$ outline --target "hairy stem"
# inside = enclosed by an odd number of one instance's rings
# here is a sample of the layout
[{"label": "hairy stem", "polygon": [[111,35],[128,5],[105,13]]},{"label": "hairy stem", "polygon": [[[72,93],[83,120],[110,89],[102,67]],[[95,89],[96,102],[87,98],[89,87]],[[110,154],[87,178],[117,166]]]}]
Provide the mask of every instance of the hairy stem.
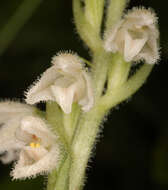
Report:
[{"label": "hairy stem", "polygon": [[104,9],[104,1],[106,0],[85,0],[85,6],[84,11],[85,9],[85,15],[86,19],[90,24],[93,28],[95,32],[99,37],[100,33],[101,27],[103,15]]},{"label": "hairy stem", "polygon": [[92,51],[96,51],[95,50],[100,48],[102,44],[101,38],[100,38],[99,34],[91,24],[91,23],[88,22],[85,16],[84,9],[82,8],[79,0],[73,0],[73,10],[74,20],[77,31],[81,38]]},{"label": "hairy stem", "polygon": [[123,58],[123,56],[117,53],[113,55],[109,66],[108,75],[108,84],[107,88],[108,90],[112,90],[125,83],[125,82],[128,78],[129,72],[131,67],[131,63],[126,62]]},{"label": "hairy stem", "polygon": [[109,0],[109,4],[107,10],[106,23],[105,28],[106,26],[106,31],[110,30],[113,25],[117,23],[117,20],[118,22],[121,18],[124,10],[128,1],[129,0]]},{"label": "hairy stem", "polygon": [[79,126],[74,137],[72,145],[72,158],[73,160],[70,171],[70,176],[69,189],[71,190],[78,189],[82,188],[85,172],[90,155],[96,138],[99,131],[99,126],[105,113],[105,111],[101,109],[98,109],[96,105],[91,111],[84,115],[83,116],[80,121]]},{"label": "hairy stem", "polygon": [[58,174],[56,178],[56,183],[54,187],[55,188],[50,190],[68,190],[69,188],[69,171],[71,163],[71,159],[69,154],[65,159],[58,172]]},{"label": "hairy stem", "polygon": [[72,110],[70,114],[63,114],[63,124],[62,128],[64,128],[64,134],[66,137],[66,141],[69,143],[67,144],[71,144],[72,136],[73,138],[74,131],[76,127],[80,113],[80,108],[78,104],[74,103],[73,102],[72,109]]},{"label": "hairy stem", "polygon": [[104,88],[105,83],[107,78],[107,74],[109,62],[111,58],[110,54],[107,54],[103,49],[99,49],[101,50],[97,51],[94,53],[93,64],[92,70],[93,74],[93,83],[95,91],[95,98],[96,100],[102,95]]},{"label": "hairy stem", "polygon": [[154,65],[144,64],[128,81],[119,87],[113,90],[114,91],[108,90],[107,92],[101,99],[99,102],[99,106],[106,110],[110,109],[115,106],[121,102],[125,100],[135,93],[145,82],[150,74]]},{"label": "hairy stem", "polygon": [[99,127],[102,120],[106,112],[106,110],[101,109],[97,106],[97,102],[98,102],[104,90],[104,86],[107,78],[107,72],[110,59],[110,58],[109,54],[105,53],[103,49],[98,50],[94,53],[92,73],[93,75],[93,83],[95,91],[95,104],[91,111],[82,115],[79,121],[79,123],[74,135],[73,141],[71,146],[72,156],[72,160],[73,160],[70,171],[70,175],[69,188],[71,190],[78,189],[76,190],[82,189],[83,185],[83,181],[85,174],[85,172],[90,155],[95,142],[95,140],[99,132]]}]

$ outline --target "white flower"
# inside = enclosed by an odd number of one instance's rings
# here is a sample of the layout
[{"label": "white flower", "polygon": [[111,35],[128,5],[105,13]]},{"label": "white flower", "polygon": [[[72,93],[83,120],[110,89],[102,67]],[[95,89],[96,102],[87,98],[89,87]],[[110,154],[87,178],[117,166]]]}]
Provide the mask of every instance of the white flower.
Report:
[{"label": "white flower", "polygon": [[15,132],[17,128],[20,124],[20,120],[25,116],[34,114],[35,110],[34,108],[28,105],[19,103],[17,102],[7,101],[5,102],[0,102],[0,153],[2,153],[5,151],[7,151],[8,152],[4,155],[0,157],[0,160],[4,162],[2,163],[8,163],[12,161],[12,160],[16,160],[17,156],[18,156],[18,152],[17,150],[21,148],[21,145],[16,141],[15,136]]},{"label": "white flower", "polygon": [[[1,162],[7,163],[15,160],[16,162],[12,171],[11,174],[14,179],[30,177],[34,177],[39,174],[49,173],[51,170],[55,169],[58,164],[59,156],[59,150],[56,136],[49,130],[49,126],[45,122],[45,121],[40,118],[33,115],[32,108],[26,105],[18,103],[13,103],[8,102],[6,107],[2,108],[4,105],[0,104],[0,122],[4,123],[0,130],[0,152],[6,151],[5,155],[0,158]],[[12,116],[15,106],[16,104],[16,113]]]},{"label": "white flower", "polygon": [[111,30],[106,32],[105,35],[105,40],[104,47],[106,51],[112,52],[114,53],[118,51],[122,54],[123,54],[124,58],[127,62],[133,61],[138,62],[136,61],[144,60],[149,64],[154,64],[159,58],[159,48],[158,46],[159,32],[157,28],[157,19],[154,13],[150,10],[142,8],[133,8],[133,10],[128,12],[122,20],[114,26]]},{"label": "white flower", "polygon": [[84,69],[78,56],[68,53],[63,53],[53,57],[52,62],[53,65],[47,70],[43,74],[40,80],[33,86],[29,89],[26,95],[26,103],[33,104],[42,101],[56,101],[60,106],[65,113],[71,113],[72,102],[78,102],[78,104],[82,106],[83,111],[89,111],[93,105],[93,93],[91,85],[91,81],[88,73]]}]

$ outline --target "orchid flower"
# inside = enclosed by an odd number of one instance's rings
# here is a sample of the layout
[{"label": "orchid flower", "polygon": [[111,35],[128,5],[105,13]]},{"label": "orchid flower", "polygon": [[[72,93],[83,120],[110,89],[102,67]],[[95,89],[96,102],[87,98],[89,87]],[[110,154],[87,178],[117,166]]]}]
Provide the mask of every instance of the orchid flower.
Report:
[{"label": "orchid flower", "polygon": [[157,19],[155,15],[151,10],[143,8],[132,8],[134,9],[130,11],[125,15],[123,19],[116,24],[111,30],[105,32],[105,38],[104,47],[106,51],[113,52],[113,53],[120,52],[124,57],[125,61],[129,62],[132,61],[137,62],[141,60],[145,60],[145,62],[149,64],[153,64],[157,62],[159,58],[159,49],[158,45],[159,33],[157,26]]},{"label": "orchid flower", "polygon": [[12,170],[11,174],[14,179],[32,177],[34,177],[39,174],[45,174],[50,172],[57,167],[59,158],[59,150],[57,141],[57,137],[50,131],[49,127],[43,119],[34,115],[34,108],[24,104],[13,102],[7,102],[3,103],[0,103],[0,122],[2,123],[2,127],[0,129],[0,153],[6,152],[0,158],[3,163],[8,163],[12,161],[16,161],[14,165],[14,169]]},{"label": "orchid flower", "polygon": [[82,110],[86,112],[92,108],[93,104],[93,93],[90,76],[84,69],[82,65],[81,61],[78,56],[73,54],[67,53],[63,53],[53,57],[52,61],[52,65],[49,69],[45,71],[41,78],[35,83],[35,85],[30,88],[26,94],[26,102],[29,104],[34,104],[41,101],[55,101],[59,104],[63,111],[67,114],[71,112],[72,104],[74,102],[78,102],[78,104],[82,106]]},{"label": "orchid flower", "polygon": [[32,107],[28,105],[17,102],[11,101],[7,101],[5,102],[1,102],[0,105],[0,145],[1,143],[0,149],[0,153],[2,153],[5,151],[7,151],[7,153],[1,156],[0,159],[4,163],[8,163],[14,160],[18,157],[18,150],[20,150],[21,146],[18,142],[15,137],[15,132],[19,125],[20,125],[20,121],[24,116],[33,115],[35,111],[36,110]]}]

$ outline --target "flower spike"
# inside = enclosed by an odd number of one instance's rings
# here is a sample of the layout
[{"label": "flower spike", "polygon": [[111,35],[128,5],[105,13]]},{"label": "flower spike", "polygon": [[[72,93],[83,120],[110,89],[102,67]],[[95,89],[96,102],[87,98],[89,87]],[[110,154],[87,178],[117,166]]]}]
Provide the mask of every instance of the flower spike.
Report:
[{"label": "flower spike", "polygon": [[138,62],[141,60],[145,60],[145,62],[149,64],[153,64],[157,62],[159,58],[159,46],[158,48],[159,32],[157,26],[157,18],[154,13],[154,12],[148,9],[142,8],[134,8],[126,14],[122,20],[113,27],[110,31],[106,31],[105,34],[105,38],[104,47],[106,51],[113,52],[113,53],[120,52],[124,57],[125,61],[129,62],[131,61]]},{"label": "flower spike", "polygon": [[49,69],[45,71],[41,78],[35,85],[30,88],[26,94],[26,102],[29,104],[34,104],[41,101],[55,101],[59,104],[63,111],[67,114],[71,112],[72,102],[78,102],[82,107],[82,111],[89,111],[93,105],[93,93],[90,76],[84,69],[81,61],[78,56],[73,54],[67,53],[62,53],[53,57],[52,61],[52,65]]}]

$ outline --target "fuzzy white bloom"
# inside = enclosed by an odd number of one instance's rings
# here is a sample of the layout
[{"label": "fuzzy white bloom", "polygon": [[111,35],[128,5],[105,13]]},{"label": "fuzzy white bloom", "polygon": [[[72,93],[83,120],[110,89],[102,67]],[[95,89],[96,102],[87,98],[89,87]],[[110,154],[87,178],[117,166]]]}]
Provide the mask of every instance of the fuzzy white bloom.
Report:
[{"label": "fuzzy white bloom", "polygon": [[63,111],[67,114],[71,112],[72,104],[74,102],[78,102],[78,104],[82,106],[82,110],[86,112],[90,110],[93,105],[94,100],[93,99],[93,93],[90,76],[84,69],[78,56],[73,54],[67,53],[63,53],[53,57],[52,62],[52,66],[44,72],[41,78],[35,84],[35,85],[30,88],[26,94],[26,102],[29,104],[33,104],[42,101],[55,101],[59,104]]},{"label": "fuzzy white bloom", "polygon": [[115,25],[110,31],[106,31],[105,33],[105,37],[104,46],[105,50],[111,52],[115,53],[116,52],[120,52],[124,57],[125,61],[129,62],[133,61],[137,62],[141,60],[145,60],[145,62],[149,64],[153,64],[157,62],[159,58],[159,49],[158,45],[159,33],[157,26],[157,19],[155,15],[151,10],[143,8],[133,8],[133,10],[129,11],[120,22]]},{"label": "fuzzy white bloom", "polygon": [[39,174],[43,174],[48,173],[52,170],[58,165],[59,151],[58,144],[56,143],[57,139],[55,135],[51,132],[45,121],[38,117],[34,116],[34,113],[32,112],[33,108],[23,104],[11,102],[6,102],[4,103],[0,103],[0,122],[3,124],[0,129],[0,153],[5,152],[5,155],[0,156],[0,160],[4,163],[7,163],[12,161],[16,161],[14,168],[11,173],[12,177],[15,179],[21,178],[34,177]]},{"label": "fuzzy white bloom", "polygon": [[17,159],[18,155],[18,151],[21,147],[19,143],[16,140],[15,136],[15,132],[17,128],[20,124],[20,121],[24,116],[33,115],[35,111],[35,109],[31,106],[17,102],[11,101],[8,101],[4,102],[0,102],[0,154],[4,152],[5,151],[7,151],[7,153],[1,156],[0,159],[3,163],[8,163],[12,161]]}]

